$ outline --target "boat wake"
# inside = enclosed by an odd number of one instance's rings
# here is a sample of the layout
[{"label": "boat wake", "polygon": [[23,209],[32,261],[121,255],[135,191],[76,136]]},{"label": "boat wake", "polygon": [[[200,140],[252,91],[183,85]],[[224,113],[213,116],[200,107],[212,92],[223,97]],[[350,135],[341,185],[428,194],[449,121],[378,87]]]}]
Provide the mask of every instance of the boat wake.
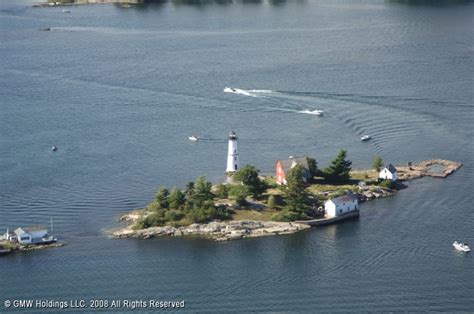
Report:
[{"label": "boat wake", "polygon": [[255,90],[257,89],[249,90],[239,89],[237,88],[225,87],[223,91],[227,93],[232,93],[246,96],[253,97],[258,97],[258,94],[269,94],[273,92],[272,90]]}]

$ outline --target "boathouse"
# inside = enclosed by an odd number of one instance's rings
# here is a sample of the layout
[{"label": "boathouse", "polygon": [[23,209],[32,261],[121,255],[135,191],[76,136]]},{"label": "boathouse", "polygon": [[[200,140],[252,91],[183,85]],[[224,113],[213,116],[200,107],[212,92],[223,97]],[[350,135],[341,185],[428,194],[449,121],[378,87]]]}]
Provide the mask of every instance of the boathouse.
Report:
[{"label": "boathouse", "polygon": [[391,164],[389,164],[389,165],[382,169],[379,174],[379,179],[396,181],[397,179],[397,169]]},{"label": "boathouse", "polygon": [[336,217],[350,212],[358,210],[358,195],[353,194],[346,195],[331,199],[325,202],[324,207],[325,205],[325,217],[328,218]]},{"label": "boathouse", "polygon": [[34,227],[23,227],[17,228],[14,232],[17,238],[17,241],[21,244],[29,244],[44,243],[43,238],[47,238],[48,236],[47,232],[47,228],[40,226],[36,226]]},{"label": "boathouse", "polygon": [[280,185],[287,185],[286,175],[289,171],[297,165],[300,165],[303,169],[303,176],[306,183],[311,177],[311,173],[309,169],[308,157],[291,157],[287,160],[276,160],[276,183]]}]

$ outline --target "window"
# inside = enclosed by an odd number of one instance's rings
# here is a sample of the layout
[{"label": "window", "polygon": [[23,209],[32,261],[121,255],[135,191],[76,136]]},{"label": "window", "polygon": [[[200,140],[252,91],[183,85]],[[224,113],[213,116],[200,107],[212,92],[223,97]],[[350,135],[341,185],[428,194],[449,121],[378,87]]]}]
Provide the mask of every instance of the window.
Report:
[{"label": "window", "polygon": [[237,159],[237,157],[234,157],[234,161],[238,160]]},{"label": "window", "polygon": [[235,148],[234,150],[234,154],[236,154],[237,153]]},{"label": "window", "polygon": [[237,165],[234,165],[235,170],[237,170]]}]

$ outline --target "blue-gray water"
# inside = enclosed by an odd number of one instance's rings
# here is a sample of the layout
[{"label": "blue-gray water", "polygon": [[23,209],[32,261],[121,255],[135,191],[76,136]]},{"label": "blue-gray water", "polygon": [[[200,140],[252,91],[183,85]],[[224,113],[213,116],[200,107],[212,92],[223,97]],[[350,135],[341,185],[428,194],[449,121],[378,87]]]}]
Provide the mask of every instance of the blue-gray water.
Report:
[{"label": "blue-gray water", "polygon": [[[206,312],[301,311],[474,311],[473,256],[455,252],[450,244],[455,240],[474,242],[473,192],[474,160],[473,134],[474,6],[469,2],[404,3],[376,1],[220,1],[169,2],[129,8],[112,5],[75,6],[68,15],[59,8],[32,8],[30,1],[1,1],[0,96],[0,230],[54,220],[54,232],[69,244],[65,247],[0,258],[0,313],[5,299],[69,299],[84,298],[185,299],[188,310]],[[160,184],[181,186],[203,173],[214,181],[222,180],[225,169],[226,137],[231,129],[239,134],[241,162],[254,164],[264,172],[272,172],[275,160],[290,155],[312,155],[324,167],[340,148],[346,148],[356,168],[369,167],[374,154],[396,164],[438,157],[460,161],[465,167],[448,179],[418,179],[393,198],[362,204],[360,220],[286,236],[219,243],[193,239],[111,240],[103,232],[116,226],[118,214],[147,204]],[[225,86],[272,92],[253,92],[251,96],[222,93]],[[299,112],[316,109],[325,111],[323,118]],[[193,144],[186,139],[192,133],[207,139]],[[365,144],[359,140],[364,133],[374,138]],[[50,152],[53,144],[60,148],[56,153]],[[49,33],[38,29],[51,26]]]}]

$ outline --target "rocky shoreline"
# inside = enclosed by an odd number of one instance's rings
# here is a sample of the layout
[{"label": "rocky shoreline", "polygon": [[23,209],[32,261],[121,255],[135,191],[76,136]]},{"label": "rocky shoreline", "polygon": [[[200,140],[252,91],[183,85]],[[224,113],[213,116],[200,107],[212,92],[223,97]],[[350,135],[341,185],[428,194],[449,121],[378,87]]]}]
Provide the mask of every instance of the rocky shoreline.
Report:
[{"label": "rocky shoreline", "polygon": [[214,240],[219,242],[247,238],[275,235],[292,234],[311,227],[309,226],[297,223],[287,222],[259,221],[242,220],[244,221],[232,221],[218,222],[216,221],[204,224],[192,224],[188,226],[178,227],[167,226],[159,227],[152,227],[144,229],[135,230],[130,226],[112,232],[112,237],[117,238],[141,238],[146,239],[158,236],[198,236]]},{"label": "rocky shoreline", "polygon": [[[139,238],[146,239],[159,236],[197,236],[210,239],[217,241],[225,241],[264,236],[290,234],[295,233],[310,228],[310,226],[302,222],[285,222],[245,220],[216,221],[203,224],[192,224],[188,226],[175,227],[169,226],[153,227],[135,230],[133,226],[136,221],[146,215],[146,211],[142,210],[135,210],[120,216],[119,221],[128,223],[128,226],[111,232],[112,238]],[[391,189],[379,186],[359,186],[358,192],[353,192],[359,196],[359,201],[363,202],[395,195],[397,191],[406,187],[403,182],[427,176],[444,178],[452,174],[460,168],[463,164],[457,162],[440,159],[433,159],[414,164],[408,163],[408,166],[398,166],[399,180],[396,189]]]}]

